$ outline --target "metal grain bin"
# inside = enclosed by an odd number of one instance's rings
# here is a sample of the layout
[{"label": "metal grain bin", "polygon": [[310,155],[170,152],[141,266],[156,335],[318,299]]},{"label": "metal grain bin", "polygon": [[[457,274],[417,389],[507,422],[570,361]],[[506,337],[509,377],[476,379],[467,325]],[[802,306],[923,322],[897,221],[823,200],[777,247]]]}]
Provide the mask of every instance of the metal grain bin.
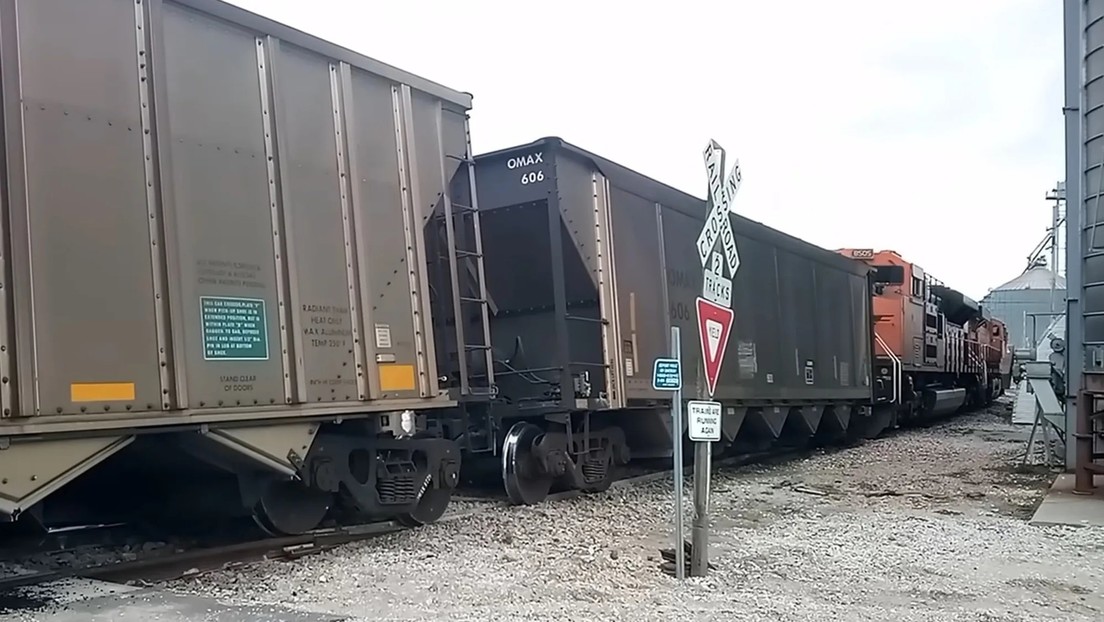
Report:
[{"label": "metal grain bin", "polygon": [[1044,342],[1040,341],[1054,317],[1065,310],[1066,286],[1065,278],[1040,265],[1034,265],[1015,278],[989,291],[980,301],[983,307],[1006,324],[1010,343],[1017,349],[1030,350]]},{"label": "metal grain bin", "polygon": [[[440,382],[427,276],[423,227],[468,151],[466,114],[472,98],[216,0],[4,0],[0,2],[5,206],[0,361],[4,433],[16,435],[62,430],[100,433],[100,438],[77,445],[40,446],[42,474],[89,466],[133,438],[125,430],[146,426],[272,420],[437,407],[453,404]],[[294,472],[290,446],[302,457],[318,427],[296,422],[283,429],[224,431],[237,450],[258,452],[258,460]],[[0,491],[4,510],[46,493],[37,486]]]},{"label": "metal grain bin", "polygon": [[[502,356],[514,356],[513,367],[548,377],[567,367],[571,374],[560,374],[554,404],[545,398],[540,402],[552,408],[577,407],[622,408],[652,405],[671,396],[651,389],[651,368],[655,358],[667,355],[670,325],[681,326],[684,366],[684,390],[688,398],[706,394],[694,301],[702,292],[702,269],[694,245],[707,213],[705,202],[553,137],[477,157],[488,288],[499,310],[492,323],[492,339]],[[871,393],[870,293],[865,265],[742,217],[732,219],[742,262],[733,284],[734,325],[714,398],[733,406],[803,401],[868,403]],[[496,376],[504,394],[522,396],[535,390],[531,373]],[[781,424],[786,412],[771,421]]]}]

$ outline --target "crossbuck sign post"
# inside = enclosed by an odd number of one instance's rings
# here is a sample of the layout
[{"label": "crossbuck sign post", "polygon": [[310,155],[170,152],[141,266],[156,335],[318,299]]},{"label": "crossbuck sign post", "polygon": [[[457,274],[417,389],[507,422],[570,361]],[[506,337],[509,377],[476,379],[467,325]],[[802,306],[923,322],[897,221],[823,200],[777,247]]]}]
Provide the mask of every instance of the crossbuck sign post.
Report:
[{"label": "crossbuck sign post", "polygon": [[[696,244],[703,271],[703,291],[697,302],[699,337],[705,372],[708,397],[713,398],[734,316],[731,306],[733,278],[740,264],[739,254],[729,215],[741,182],[741,174],[738,161],[725,178],[725,151],[712,139],[703,153],[709,184],[709,194],[707,218]],[[708,516],[712,442],[721,440],[722,404],[709,400],[694,400],[687,404],[687,426],[690,440],[695,442],[694,497],[695,516],[693,524],[690,572],[694,576],[705,576],[708,566]],[[654,390],[674,392],[672,403],[672,428],[675,504],[675,574],[680,580],[685,577],[686,566],[684,557],[682,432],[683,428],[682,365],[679,326],[671,327],[671,355],[654,360],[653,385]]]},{"label": "crossbuck sign post", "polygon": [[[708,397],[713,398],[734,317],[732,306],[732,292],[733,280],[740,265],[740,258],[729,214],[734,212],[733,202],[743,180],[738,159],[726,176],[725,152],[716,141],[710,140],[703,153],[708,182],[708,208],[706,221],[697,239],[697,251],[703,270],[703,291],[696,304],[700,342]],[[694,519],[692,529],[691,576],[705,576],[708,568],[708,517],[710,490],[712,443],[721,439],[722,404],[709,400],[690,401],[687,409],[689,438],[695,442],[694,463]]]}]

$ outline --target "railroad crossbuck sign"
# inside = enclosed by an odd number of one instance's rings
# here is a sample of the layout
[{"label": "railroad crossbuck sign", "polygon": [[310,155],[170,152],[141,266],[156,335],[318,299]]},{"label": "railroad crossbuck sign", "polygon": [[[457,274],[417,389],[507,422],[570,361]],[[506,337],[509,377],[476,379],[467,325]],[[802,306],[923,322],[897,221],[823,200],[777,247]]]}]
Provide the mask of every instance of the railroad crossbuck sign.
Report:
[{"label": "railroad crossbuck sign", "polygon": [[697,240],[697,249],[703,269],[703,293],[696,303],[700,339],[707,383],[708,394],[711,398],[715,391],[733,319],[732,300],[732,281],[740,264],[739,255],[729,213],[734,212],[733,201],[741,185],[742,177],[738,159],[726,178],[725,173],[725,152],[716,141],[711,140],[703,152],[709,187],[709,209],[705,224]]}]

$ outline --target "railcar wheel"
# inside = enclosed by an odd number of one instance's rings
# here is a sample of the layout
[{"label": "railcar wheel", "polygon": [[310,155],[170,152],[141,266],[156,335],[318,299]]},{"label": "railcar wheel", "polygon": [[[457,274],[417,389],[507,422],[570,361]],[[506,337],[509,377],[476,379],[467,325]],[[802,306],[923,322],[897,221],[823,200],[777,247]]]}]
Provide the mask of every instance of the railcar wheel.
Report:
[{"label": "railcar wheel", "polygon": [[397,515],[396,520],[402,525],[410,527],[418,527],[435,522],[444,514],[451,499],[452,489],[441,487],[428,487],[412,511]]},{"label": "railcar wheel", "polygon": [[273,536],[295,535],[304,533],[318,526],[325,517],[333,502],[333,495],[327,492],[307,487],[297,480],[279,480],[267,485],[253,508],[253,519],[267,533]]},{"label": "railcar wheel", "polygon": [[541,428],[526,422],[518,422],[509,429],[503,443],[502,475],[505,489],[511,502],[520,505],[532,505],[540,502],[546,498],[554,478],[544,470],[533,448],[543,435]]}]

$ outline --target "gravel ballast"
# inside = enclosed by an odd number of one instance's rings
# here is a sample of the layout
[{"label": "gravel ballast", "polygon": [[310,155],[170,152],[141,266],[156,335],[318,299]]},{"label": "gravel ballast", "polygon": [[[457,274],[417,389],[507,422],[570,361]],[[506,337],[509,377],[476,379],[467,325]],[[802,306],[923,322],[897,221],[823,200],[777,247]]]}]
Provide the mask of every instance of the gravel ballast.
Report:
[{"label": "gravel ballast", "polygon": [[[172,582],[166,589],[209,596],[234,604],[276,604],[302,610],[343,614],[354,620],[776,620],[1015,621],[1104,619],[1104,529],[1032,526],[1026,523],[1052,477],[1038,468],[1018,469],[1027,431],[1009,424],[1007,400],[989,412],[966,416],[925,429],[905,431],[852,448],[816,453],[803,459],[772,466],[716,470],[713,483],[711,561],[717,568],[706,577],[679,582],[661,572],[659,549],[670,547],[673,509],[670,478],[536,507],[490,507],[474,515],[341,548],[289,562],[273,561]],[[691,519],[687,480],[687,539]]]}]

